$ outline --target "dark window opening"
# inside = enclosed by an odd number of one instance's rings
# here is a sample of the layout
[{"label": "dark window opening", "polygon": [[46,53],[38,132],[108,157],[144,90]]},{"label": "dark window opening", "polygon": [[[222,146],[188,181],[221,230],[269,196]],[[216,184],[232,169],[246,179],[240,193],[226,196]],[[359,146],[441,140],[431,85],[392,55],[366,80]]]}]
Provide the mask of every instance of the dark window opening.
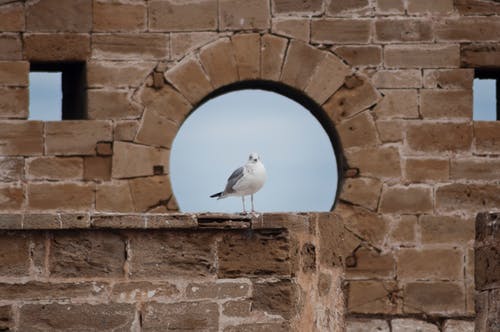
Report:
[{"label": "dark window opening", "polygon": [[488,69],[476,69],[475,74],[473,87],[474,103],[473,120],[478,121],[493,121],[500,120],[500,69]]},{"label": "dark window opening", "polygon": [[[30,119],[35,120],[61,120],[82,119],[86,118],[86,111],[87,107],[85,63],[81,62],[69,62],[65,63],[53,62],[45,63],[30,63]],[[41,108],[35,112],[35,108]],[[36,87],[33,83],[37,82]]]}]

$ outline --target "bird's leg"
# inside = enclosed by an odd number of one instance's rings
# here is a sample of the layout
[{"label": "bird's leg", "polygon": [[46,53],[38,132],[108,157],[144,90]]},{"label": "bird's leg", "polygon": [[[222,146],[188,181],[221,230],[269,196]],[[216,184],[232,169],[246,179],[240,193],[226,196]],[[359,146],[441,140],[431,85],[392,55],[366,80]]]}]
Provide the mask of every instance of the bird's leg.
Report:
[{"label": "bird's leg", "polygon": [[243,211],[243,214],[246,214],[245,203],[245,196],[242,196]]},{"label": "bird's leg", "polygon": [[255,212],[254,208],[253,193],[251,196],[251,211],[252,213]]}]

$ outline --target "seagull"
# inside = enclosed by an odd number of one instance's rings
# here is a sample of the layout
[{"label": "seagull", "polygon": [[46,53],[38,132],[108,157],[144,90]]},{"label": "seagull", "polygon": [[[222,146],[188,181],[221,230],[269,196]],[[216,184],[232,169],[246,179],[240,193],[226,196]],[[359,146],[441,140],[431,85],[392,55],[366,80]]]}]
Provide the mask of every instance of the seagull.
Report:
[{"label": "seagull", "polygon": [[232,196],[242,196],[243,212],[246,215],[245,202],[245,196],[250,195],[252,208],[251,212],[255,212],[254,209],[253,194],[260,190],[264,184],[267,178],[266,171],[257,153],[251,153],[246,164],[235,170],[228,179],[224,191],[212,195],[209,197],[220,199]]}]

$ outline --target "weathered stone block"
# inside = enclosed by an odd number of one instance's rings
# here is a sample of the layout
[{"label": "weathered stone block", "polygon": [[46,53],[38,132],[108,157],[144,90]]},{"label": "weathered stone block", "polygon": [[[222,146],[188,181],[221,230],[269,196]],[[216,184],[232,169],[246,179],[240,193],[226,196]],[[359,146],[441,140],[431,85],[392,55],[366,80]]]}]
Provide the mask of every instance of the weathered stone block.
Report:
[{"label": "weathered stone block", "polygon": [[12,233],[0,233],[0,276],[9,277],[17,277],[26,276],[29,274],[30,264],[30,241],[26,234]]},{"label": "weathered stone block", "polygon": [[457,314],[459,315],[464,313],[465,303],[465,297],[462,283],[446,282],[416,282],[414,283],[410,283],[405,286],[403,294],[404,298],[404,305],[403,309],[405,313],[423,312],[427,314],[435,314],[444,315]]},{"label": "weathered stone block", "polygon": [[424,75],[423,79],[425,88],[436,89],[434,88],[445,89],[456,89],[471,90],[474,77],[474,71],[471,69],[446,69],[444,70],[424,70]]},{"label": "weathered stone block", "polygon": [[354,252],[355,265],[346,267],[346,278],[348,279],[365,278],[363,279],[371,278],[375,278],[379,279],[384,278],[394,278],[395,272],[395,261],[393,255],[389,253],[387,254],[381,254],[366,248],[362,247]]},{"label": "weathered stone block", "polygon": [[219,317],[219,312],[217,303],[205,301],[207,302],[190,302],[168,303],[169,304],[151,302],[146,304],[143,310],[142,331],[165,331],[165,327],[171,331],[179,330],[200,331],[214,332],[218,331]]},{"label": "weathered stone block", "polygon": [[387,45],[384,49],[384,62],[386,67],[393,68],[455,68],[460,66],[460,49],[458,45],[449,45],[429,44],[427,45]]},{"label": "weathered stone block", "polygon": [[268,331],[279,332],[288,332],[291,328],[288,322],[282,322],[280,323],[256,323],[242,324],[234,326],[229,326],[224,329],[224,332],[264,332]]},{"label": "weathered stone block", "polygon": [[183,57],[192,51],[204,45],[217,39],[219,35],[215,32],[205,31],[199,32],[173,33],[171,35],[171,56],[174,60],[179,59]]},{"label": "weathered stone block", "polygon": [[462,67],[474,68],[477,67],[500,67],[500,45],[496,44],[462,44],[461,47],[461,63]]},{"label": "weathered stone block", "polygon": [[396,253],[397,263],[398,278],[402,279],[423,280],[463,280],[463,266],[464,256],[461,250],[455,249],[401,249]]},{"label": "weathered stone block", "polygon": [[272,32],[276,34],[295,39],[301,40],[305,42],[309,42],[310,28],[310,20],[305,18],[287,18],[273,18],[272,23]]},{"label": "weathered stone block", "polygon": [[430,323],[419,320],[408,318],[393,319],[391,322],[392,327],[392,331],[397,332],[407,332],[411,331],[428,332],[438,332],[439,330],[438,326]]},{"label": "weathered stone block", "polygon": [[475,273],[474,277],[476,282],[475,288],[478,290],[492,289],[497,288],[500,284],[500,279],[499,275],[500,271],[500,253],[497,248],[493,245],[485,245],[487,246],[482,246],[475,249],[474,259]]},{"label": "weathered stone block", "polygon": [[19,181],[24,178],[24,159],[21,157],[0,157],[0,182],[6,182]]},{"label": "weathered stone block", "polygon": [[347,319],[346,324],[346,332],[362,332],[369,331],[386,332],[390,332],[389,326],[387,321],[379,319]]},{"label": "weathered stone block", "polygon": [[472,0],[455,0],[455,6],[460,14],[465,15],[485,15],[500,14],[500,4],[494,1]]},{"label": "weathered stone block", "polygon": [[380,206],[380,211],[383,213],[428,213],[433,211],[433,195],[431,187],[412,186],[404,187],[399,187],[384,187],[381,197]]},{"label": "weathered stone block", "polygon": [[26,5],[26,27],[28,31],[45,32],[90,32],[92,24],[92,3],[85,0],[71,0],[62,2],[55,0],[43,0],[45,1],[31,2]]},{"label": "weathered stone block", "polygon": [[111,176],[111,164],[112,160],[111,157],[93,156],[88,157],[84,157],[84,169],[83,176],[84,180],[97,181],[105,181],[110,180]]},{"label": "weathered stone block", "polygon": [[345,0],[343,1],[335,1],[329,2],[326,8],[327,15],[334,16],[346,16],[350,17],[355,16],[362,16],[371,15],[372,9],[370,5],[369,0]]},{"label": "weathered stone block", "polygon": [[394,221],[393,220],[393,225],[390,232],[389,237],[391,243],[414,244],[416,240],[417,228],[417,217],[413,215],[403,215]]},{"label": "weathered stone block", "polygon": [[440,0],[436,1],[430,0],[409,0],[407,6],[408,12],[411,14],[427,14],[425,13],[442,14],[451,13],[454,8],[453,0]]},{"label": "weathered stone block", "polygon": [[149,28],[153,31],[184,31],[217,30],[217,11],[218,9],[216,0],[203,0],[194,2],[190,2],[170,0],[166,1],[160,0],[154,0],[149,3]]},{"label": "weathered stone block", "polygon": [[398,312],[398,303],[392,300],[392,295],[397,295],[397,286],[395,282],[391,281],[379,281],[375,280],[369,281],[354,281],[352,280],[347,282],[346,287],[347,312],[351,314],[376,314],[378,313],[393,314]]},{"label": "weathered stone block", "polygon": [[359,169],[361,175],[385,178],[397,178],[401,176],[401,167],[400,160],[401,162],[400,154],[397,148],[393,147],[385,147],[381,148],[366,148],[349,151],[346,152],[346,156],[350,167],[354,167]]},{"label": "weathered stone block", "polygon": [[128,181],[119,181],[121,182],[104,183],[97,186],[96,197],[96,210],[103,212],[134,212],[134,206],[129,186]]},{"label": "weathered stone block", "polygon": [[289,319],[295,316],[296,304],[298,301],[298,288],[291,280],[285,279],[274,282],[270,282],[254,283],[254,288],[252,300],[252,307],[257,310],[261,310],[269,314],[281,315],[284,319]]},{"label": "weathered stone block", "polygon": [[24,57],[31,61],[86,61],[90,54],[90,39],[88,34],[68,34],[24,34],[23,38],[24,46]]},{"label": "weathered stone block", "polygon": [[462,119],[472,119],[472,106],[473,102],[472,93],[472,89],[468,90],[420,90],[420,112],[424,119],[438,119],[442,118],[449,119],[457,118]]},{"label": "weathered stone block", "polygon": [[30,209],[37,210],[87,210],[91,208],[94,200],[94,185],[90,184],[68,183],[30,183],[27,188],[28,206]]},{"label": "weathered stone block", "polygon": [[458,217],[422,215],[419,222],[421,231],[421,237],[422,243],[450,243],[457,244],[461,243],[464,244],[473,241],[474,237],[474,221],[471,219]]},{"label": "weathered stone block", "polygon": [[226,299],[235,298],[248,297],[250,289],[250,283],[246,282],[225,280],[219,280],[215,283],[212,282],[208,283],[190,283],[186,288],[186,294],[187,298],[192,299]]},{"label": "weathered stone block", "polygon": [[284,64],[281,79],[284,82],[298,89],[304,89],[309,81],[314,71],[326,54],[323,52],[311,46],[300,41],[291,41]]},{"label": "weathered stone block", "polygon": [[343,148],[366,147],[375,146],[379,144],[378,137],[377,139],[375,124],[372,115],[368,112],[364,112],[344,121],[336,127],[341,140]]},{"label": "weathered stone block", "polygon": [[485,121],[480,121],[478,122],[473,122],[475,143],[475,148],[476,152],[484,154],[498,154],[500,151],[500,138],[498,134],[500,127],[500,122],[496,121],[487,122]]},{"label": "weathered stone block", "polygon": [[394,89],[407,88],[418,88],[422,87],[422,77],[421,70],[415,69],[407,69],[405,70],[379,70],[373,75],[372,80],[373,84],[378,88]]},{"label": "weathered stone block", "polygon": [[0,283],[0,292],[1,290],[3,300],[29,300],[33,301],[48,300],[63,300],[83,298],[102,298],[106,293],[106,284],[99,282],[85,282],[73,283],[69,282],[61,283],[54,283],[34,281],[32,281],[25,283]]},{"label": "weathered stone block", "polygon": [[443,331],[446,332],[475,332],[474,321],[457,320],[451,319],[445,321]]},{"label": "weathered stone block", "polygon": [[312,14],[314,13],[318,13],[322,11],[322,0],[305,0],[300,2],[285,0],[272,0],[273,13],[277,14],[294,13],[308,13]]},{"label": "weathered stone block", "polygon": [[220,14],[219,18],[220,30],[234,30],[249,29],[253,30],[260,29],[262,30],[270,28],[270,11],[269,0],[220,0],[218,5]]},{"label": "weathered stone block", "polygon": [[172,190],[168,176],[153,176],[155,177],[138,178],[129,180],[130,189],[136,212],[144,212],[157,206],[166,206],[172,199]]},{"label": "weathered stone block", "polygon": [[178,296],[179,292],[176,286],[170,283],[162,281],[163,282],[137,281],[129,281],[127,282],[119,282],[114,284],[112,289],[111,296],[112,300],[118,302],[134,303],[141,302],[147,302],[153,300],[164,300],[169,299],[169,300]]},{"label": "weathered stone block", "polygon": [[144,278],[191,277],[202,277],[213,276],[215,272],[215,249],[216,239],[213,234],[206,232],[186,232],[186,233],[175,231],[139,233],[134,233],[130,239],[130,249],[132,254],[129,260],[129,275],[131,279]]},{"label": "weathered stone block", "polygon": [[404,133],[406,132],[406,125],[407,121],[401,120],[380,120],[376,121],[376,125],[378,133],[379,139],[384,143],[399,142],[403,141],[404,137]]},{"label": "weathered stone block", "polygon": [[49,268],[51,276],[56,277],[70,278],[75,277],[81,278],[84,277],[123,277],[123,266],[125,262],[125,242],[121,235],[110,232],[88,231],[68,231],[55,233],[51,240],[51,249],[49,257]]},{"label": "weathered stone block", "polygon": [[146,4],[142,3],[130,3],[108,2],[95,1],[93,7],[93,31],[102,31],[106,32],[115,31],[144,31],[146,27],[146,21],[147,15],[146,8]]},{"label": "weathered stone block", "polygon": [[138,118],[142,112],[142,108],[137,104],[132,101],[128,91],[118,90],[96,90],[92,89],[87,92],[88,101],[87,105],[88,118],[91,119],[103,120],[114,119],[123,119]]},{"label": "weathered stone block", "polygon": [[[154,109],[146,109],[143,115],[135,140],[135,142],[148,145],[170,148],[177,133],[179,125]],[[146,151],[142,146],[141,148]],[[162,153],[159,150],[157,152]]]},{"label": "weathered stone block", "polygon": [[377,118],[384,119],[393,119],[398,118],[411,119],[415,119],[419,117],[418,106],[418,97],[417,90],[403,89],[393,89],[389,90],[379,90],[384,96],[374,109]]},{"label": "weathered stone block", "polygon": [[200,54],[200,60],[207,73],[214,88],[215,88],[235,82],[238,80],[238,72],[234,55],[233,45],[229,39],[224,38],[208,45],[201,49]]},{"label": "weathered stone block", "polygon": [[43,152],[43,122],[35,121],[2,121],[0,124],[0,154],[5,155],[41,155]]},{"label": "weathered stone block", "polygon": [[494,181],[500,177],[500,160],[496,159],[474,158],[458,158],[451,160],[450,169],[450,178],[453,179],[480,180],[490,180]]},{"label": "weathered stone block", "polygon": [[345,257],[351,253],[354,248],[351,247],[357,247],[357,243],[353,244],[349,241],[348,235],[344,228],[342,220],[337,216],[330,213],[321,213],[318,217],[317,223],[319,238],[319,263],[326,267],[343,266]]},{"label": "weathered stone block", "polygon": [[420,123],[408,125],[406,141],[410,149],[414,151],[429,152],[439,152],[450,151],[454,152],[461,151],[467,151],[470,149],[472,141],[472,126],[468,123]]},{"label": "weathered stone block", "polygon": [[133,141],[136,135],[138,128],[139,124],[138,121],[134,120],[120,120],[115,122],[114,130],[113,135],[114,133],[114,141],[129,141],[127,142]]},{"label": "weathered stone block", "polygon": [[152,62],[122,62],[100,61],[89,61],[87,64],[87,82],[88,86],[93,88],[98,87],[100,88],[105,87],[126,88],[131,87],[135,88],[140,86],[148,75],[153,69],[155,64]]},{"label": "weathered stone block", "polygon": [[20,319],[19,328],[24,331],[42,331],[46,330],[57,331],[96,331],[109,332],[119,330],[131,330],[136,313],[135,305],[129,304],[119,304],[115,303],[105,304],[62,304],[52,303],[50,304],[25,304],[20,309]]},{"label": "weathered stone block", "polygon": [[[114,142],[113,166],[112,175],[113,178],[125,178],[141,176],[147,176],[154,175],[154,166],[162,166],[166,169],[168,169],[169,159],[169,150],[136,144],[123,142]],[[137,161],[131,164],[131,160]]]},{"label": "weathered stone block", "polygon": [[[284,232],[278,230],[271,232],[252,232],[251,234],[231,233],[225,234],[218,248],[218,277],[225,277],[258,276],[263,275],[277,275],[286,276],[291,274],[291,268],[290,245],[288,235]],[[250,261],[242,259],[250,250],[254,258]]]},{"label": "weathered stone block", "polygon": [[382,61],[382,47],[373,45],[366,46],[362,45],[361,46],[353,45],[346,45],[344,46],[336,46],[332,48],[332,51],[347,62],[352,66],[356,67],[361,66],[372,67],[379,66]]},{"label": "weathered stone block", "polygon": [[431,20],[415,19],[380,19],[375,22],[375,39],[380,42],[416,42],[429,41],[433,39],[432,22]]},{"label": "weathered stone block", "polygon": [[[28,86],[29,71],[30,67],[29,62],[23,61],[0,61],[0,85],[5,86]],[[3,103],[3,99],[6,97],[0,97]]]},{"label": "weathered stone block", "polygon": [[223,315],[230,317],[248,317],[251,315],[252,311],[252,302],[248,300],[236,300],[232,301],[228,301],[223,304],[223,312],[222,310]]},{"label": "weathered stone block", "polygon": [[126,33],[120,34],[93,34],[92,39],[92,59],[115,60],[162,60],[169,57],[169,34],[160,34],[148,33],[136,34]]},{"label": "weathered stone block", "polygon": [[186,58],[179,64],[172,69],[166,72],[166,79],[172,83],[187,100],[192,104],[196,104],[213,90],[212,85],[201,65],[195,58]]},{"label": "weathered stone block", "polygon": [[341,200],[344,200],[354,204],[363,206],[371,210],[376,210],[381,192],[382,186],[382,182],[378,179],[358,177],[360,178],[349,178],[345,180],[340,197]]},{"label": "weathered stone block", "polygon": [[10,4],[4,4],[0,9],[0,31],[7,32],[11,32],[24,31],[25,27],[25,22],[24,3],[12,3]]},{"label": "weathered stone block", "polygon": [[448,159],[428,158],[408,158],[404,160],[405,171],[405,175],[407,179],[413,182],[440,181],[444,181],[449,179],[449,173],[450,163]]},{"label": "weathered stone block", "polygon": [[377,14],[400,14],[404,13],[405,7],[403,0],[376,0],[375,4],[376,4],[375,10]]},{"label": "weathered stone block", "polygon": [[367,43],[370,37],[371,31],[371,25],[369,20],[355,19],[319,19],[311,21],[311,41],[316,43],[335,44],[341,43],[345,44],[354,43]]},{"label": "weathered stone block", "polygon": [[[500,38],[500,21],[493,16],[488,17],[465,17],[445,19],[439,22],[435,27],[436,40],[453,41],[472,41],[476,42],[485,41],[498,41]],[[467,28],[471,26],[477,27],[474,29]]]},{"label": "weathered stone block", "polygon": [[260,78],[260,62],[261,52],[260,34],[240,34],[234,35],[231,39],[239,77],[240,80],[255,79]]},{"label": "weathered stone block", "polygon": [[485,211],[489,209],[494,209],[500,205],[500,186],[493,184],[468,184],[456,183],[440,186],[436,191],[436,209],[444,211],[468,210],[475,211]]},{"label": "weathered stone block", "polygon": [[22,60],[23,55],[22,54],[22,50],[23,46],[21,41],[20,36],[12,34],[0,34],[0,60],[10,60],[8,61],[17,60]]},{"label": "weathered stone block", "polygon": [[71,121],[67,121],[49,122],[46,123],[45,141],[46,147],[46,154],[51,155],[96,155],[96,142],[103,141],[112,141],[112,126],[110,121],[87,121],[75,120]]},{"label": "weathered stone block", "polygon": [[60,158],[62,157],[38,157],[27,159],[26,164],[26,177],[31,180],[48,180],[77,179],[82,179],[83,175],[83,163],[82,158],[78,157]]},{"label": "weathered stone block", "polygon": [[275,80],[275,81],[279,80],[281,73],[282,64],[284,60],[285,54],[288,44],[288,40],[284,38],[277,37],[272,35],[267,34],[261,37],[261,77],[264,79]]},{"label": "weathered stone block", "polygon": [[28,89],[24,88],[0,88],[0,118],[4,118],[25,119],[28,117],[29,100],[29,94]]}]

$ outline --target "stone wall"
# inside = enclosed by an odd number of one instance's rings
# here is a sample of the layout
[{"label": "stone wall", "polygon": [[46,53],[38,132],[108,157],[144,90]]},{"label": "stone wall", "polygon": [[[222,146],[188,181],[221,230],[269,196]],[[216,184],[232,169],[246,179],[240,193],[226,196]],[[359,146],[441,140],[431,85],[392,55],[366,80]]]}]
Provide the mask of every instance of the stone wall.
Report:
[{"label": "stone wall", "polygon": [[[414,326],[431,331],[471,330],[474,317],[474,220],[477,213],[499,206],[500,122],[472,122],[472,84],[475,68],[500,68],[500,3],[490,0],[244,0],[129,0],[0,1],[0,194],[1,228],[16,228],[14,236],[36,253],[36,245],[28,240],[40,233],[26,230],[34,228],[79,228],[66,218],[32,217],[57,214],[173,213],[179,211],[169,180],[169,155],[171,143],[186,116],[206,98],[239,86],[263,86],[315,107],[312,111],[334,141],[341,167],[338,201],[331,215],[314,235],[326,241],[332,236],[327,229],[337,216],[345,224],[344,253],[334,266],[344,266],[343,289],[346,300],[347,330],[368,330],[375,325],[381,330],[402,331]],[[28,75],[31,64],[75,62],[85,63],[87,102],[86,119],[57,122],[28,121]],[[14,325],[19,323],[18,301],[4,312],[13,312]],[[134,231],[116,231],[122,242],[134,237]],[[60,231],[41,232],[49,244]],[[113,287],[108,285],[104,301],[112,301]],[[245,275],[242,282],[249,285],[248,298],[255,289]],[[114,233],[109,230],[94,236],[108,238]],[[172,283],[181,294],[187,290],[169,280],[162,281]],[[94,237],[83,231],[78,237],[90,237],[90,246]],[[145,313],[137,303],[134,315]],[[223,231],[214,231],[220,240],[225,236]],[[220,311],[223,300],[213,300]],[[50,279],[53,271],[47,268],[45,277]],[[44,249],[48,260],[54,251]],[[5,283],[19,282],[16,276]],[[284,324],[296,324],[286,318]]]}]

